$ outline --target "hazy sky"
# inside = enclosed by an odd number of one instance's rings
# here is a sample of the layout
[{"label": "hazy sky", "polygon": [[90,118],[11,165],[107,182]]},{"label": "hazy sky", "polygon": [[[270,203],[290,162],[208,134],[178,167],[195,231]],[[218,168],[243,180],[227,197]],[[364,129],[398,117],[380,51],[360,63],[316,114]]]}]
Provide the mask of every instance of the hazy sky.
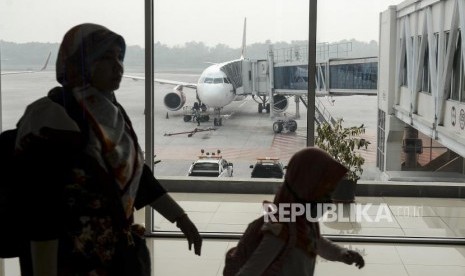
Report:
[{"label": "hazy sky", "polygon": [[[221,43],[240,48],[242,37],[243,18],[247,16],[247,43],[262,42],[269,39],[273,42],[279,41],[306,40],[308,36],[308,14],[309,0],[155,0],[155,40],[170,46],[183,44],[190,41],[202,41],[211,46]],[[19,42],[60,42],[65,32],[74,25],[84,22],[91,22],[104,25],[123,35],[129,45],[144,45],[144,0],[0,0],[0,40]],[[354,38],[361,41],[378,40],[379,13],[387,9],[389,5],[398,5],[402,0],[318,0],[318,22],[317,41],[322,42],[330,42]]]}]

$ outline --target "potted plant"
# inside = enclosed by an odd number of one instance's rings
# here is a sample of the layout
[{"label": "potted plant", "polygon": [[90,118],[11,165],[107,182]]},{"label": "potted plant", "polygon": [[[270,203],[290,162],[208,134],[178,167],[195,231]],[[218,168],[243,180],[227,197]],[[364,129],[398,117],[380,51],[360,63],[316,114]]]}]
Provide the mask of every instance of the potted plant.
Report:
[{"label": "potted plant", "polygon": [[363,147],[367,148],[369,142],[362,138],[360,138],[360,135],[365,133],[365,128],[363,124],[359,126],[343,127],[342,125],[343,119],[339,119],[332,124],[326,123],[319,124],[317,128],[317,136],[315,140],[315,145],[329,153],[334,158],[349,169],[347,174],[339,183],[331,195],[333,202],[353,202],[355,198],[355,190],[357,182],[363,172],[362,164],[363,165],[366,159],[354,150]]}]

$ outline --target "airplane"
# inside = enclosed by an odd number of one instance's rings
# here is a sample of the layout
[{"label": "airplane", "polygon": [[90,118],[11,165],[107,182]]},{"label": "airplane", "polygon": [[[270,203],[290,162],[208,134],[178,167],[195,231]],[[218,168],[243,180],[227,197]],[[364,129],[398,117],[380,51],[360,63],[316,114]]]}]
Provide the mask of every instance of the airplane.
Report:
[{"label": "airplane", "polygon": [[40,69],[35,71],[31,70],[23,71],[13,71],[1,72],[1,50],[0,53],[0,75],[7,75],[18,74],[22,74],[35,73],[43,71],[47,68],[49,60],[50,60],[51,54],[51,50],[49,53],[44,64]]},{"label": "airplane", "polygon": [[[241,91],[242,83],[242,62],[245,58],[246,38],[246,17],[244,22],[241,58],[233,60],[211,65],[204,70],[196,83],[191,83],[160,79],[155,78],[155,83],[176,85],[173,90],[165,95],[164,100],[164,104],[167,109],[171,111],[176,111],[182,108],[186,102],[186,98],[182,88],[190,88],[195,90],[198,102],[194,103],[193,108],[200,108],[204,111],[208,108],[214,108],[214,126],[222,126],[222,121],[221,112],[222,108],[234,101],[243,101],[248,95]],[[268,114],[270,111],[270,104],[268,103],[267,96],[261,95],[253,95],[254,100],[258,103],[254,96],[256,96],[262,101],[258,105],[260,114],[264,108]],[[283,107],[287,108],[287,100],[283,95],[274,95],[278,98],[275,101],[274,108],[284,112]],[[123,77],[130,78],[134,80],[142,80],[146,78],[137,76],[123,75]],[[185,115],[184,121],[190,121],[190,115]],[[286,105],[282,104],[283,97],[286,101]],[[210,120],[208,115],[206,120]]]}]

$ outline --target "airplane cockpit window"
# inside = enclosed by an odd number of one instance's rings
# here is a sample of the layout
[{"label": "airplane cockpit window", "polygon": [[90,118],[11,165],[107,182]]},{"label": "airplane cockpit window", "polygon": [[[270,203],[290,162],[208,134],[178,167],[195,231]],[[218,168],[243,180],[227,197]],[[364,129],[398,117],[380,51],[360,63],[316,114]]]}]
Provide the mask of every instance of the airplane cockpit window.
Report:
[{"label": "airplane cockpit window", "polygon": [[213,78],[207,78],[209,77],[205,78],[204,83],[213,83],[214,78],[213,80]]},{"label": "airplane cockpit window", "polygon": [[214,81],[215,84],[223,83],[223,78],[215,78]]},{"label": "airplane cockpit window", "polygon": [[229,84],[231,82],[227,79],[229,78],[223,78],[224,82],[225,83]]}]

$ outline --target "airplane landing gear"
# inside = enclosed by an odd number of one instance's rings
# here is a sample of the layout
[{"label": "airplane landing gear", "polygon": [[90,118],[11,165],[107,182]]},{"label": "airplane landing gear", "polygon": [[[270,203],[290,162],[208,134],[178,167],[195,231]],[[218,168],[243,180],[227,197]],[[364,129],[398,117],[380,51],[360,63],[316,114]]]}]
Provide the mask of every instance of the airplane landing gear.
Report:
[{"label": "airplane landing gear", "polygon": [[256,96],[260,99],[259,100],[255,99],[254,95],[252,99],[258,103],[258,113],[262,113],[264,109],[267,112],[265,113],[270,113],[270,102],[269,104],[266,96]]},{"label": "airplane landing gear", "polygon": [[222,126],[222,118],[214,118],[214,126]]},{"label": "airplane landing gear", "polygon": [[270,113],[270,104],[268,103],[264,104],[262,103],[258,103],[258,113],[262,113],[264,109],[267,112],[265,113]]},{"label": "airplane landing gear", "polygon": [[215,108],[214,111],[215,118],[214,119],[214,126],[222,126],[222,122],[221,113],[220,115],[221,108]]}]

